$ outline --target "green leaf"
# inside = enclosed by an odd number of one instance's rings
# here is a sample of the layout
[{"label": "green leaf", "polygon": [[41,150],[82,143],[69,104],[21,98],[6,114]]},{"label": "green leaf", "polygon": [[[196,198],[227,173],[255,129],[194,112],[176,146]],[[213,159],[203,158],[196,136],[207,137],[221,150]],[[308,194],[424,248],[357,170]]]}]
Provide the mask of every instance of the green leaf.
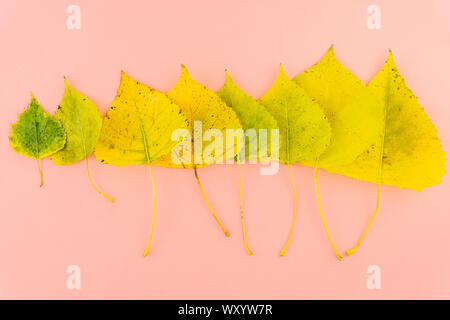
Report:
[{"label": "green leaf", "polygon": [[66,136],[59,122],[53,119],[50,114],[44,112],[41,106],[33,95],[31,95],[31,100],[27,109],[18,116],[18,120],[15,124],[11,125],[11,132],[9,138],[11,148],[16,152],[23,155],[37,160],[41,181],[41,187],[43,183],[42,174],[40,167],[39,160],[52,154],[63,148],[66,141]]}]

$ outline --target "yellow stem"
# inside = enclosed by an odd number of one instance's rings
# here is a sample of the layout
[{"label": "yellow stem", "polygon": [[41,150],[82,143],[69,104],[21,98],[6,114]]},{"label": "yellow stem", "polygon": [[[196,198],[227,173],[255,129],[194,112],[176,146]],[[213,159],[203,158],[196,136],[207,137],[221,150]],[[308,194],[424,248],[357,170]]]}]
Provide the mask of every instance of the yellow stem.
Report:
[{"label": "yellow stem", "polygon": [[198,168],[194,167],[194,171],[195,177],[202,195],[209,209],[209,210],[220,227],[223,231],[226,236],[228,237],[230,236],[215,214],[207,199],[203,189],[200,182],[199,177],[198,179],[197,169]]},{"label": "yellow stem", "polygon": [[153,195],[152,199],[153,207],[152,220],[151,225],[151,229],[148,244],[146,249],[144,253],[143,254],[144,257],[146,257],[150,249],[151,242],[154,228],[155,220],[155,203],[156,205],[155,196],[155,185],[153,176],[152,171],[151,164],[148,164],[149,169],[152,183]]},{"label": "yellow stem", "polygon": [[241,175],[240,164],[241,163],[237,162],[238,166],[239,181],[239,185],[240,205],[241,221],[243,233],[243,239],[245,248],[248,254],[251,255],[253,254],[250,249],[249,249],[247,244],[244,220],[243,201],[241,183]]},{"label": "yellow stem", "polygon": [[293,219],[289,236],[288,240],[286,244],[280,253],[280,256],[284,256],[287,249],[290,243],[294,228],[296,216],[296,192],[290,169],[290,165],[288,165],[288,170],[290,179],[292,186],[294,197],[294,204]]},{"label": "yellow stem", "polygon": [[86,156],[85,160],[86,162],[86,166],[88,177],[89,179],[91,184],[98,193],[107,199],[112,202],[114,202],[114,200],[110,197],[101,192],[95,185],[92,180],[90,174],[90,172],[88,163],[88,159]]},{"label": "yellow stem", "polygon": [[361,243],[370,227],[378,211],[380,202],[380,198],[381,184],[378,184],[378,188],[377,197],[376,207],[374,212],[366,228],[361,237],[355,246],[351,249],[346,251],[346,254],[349,256],[355,252]]},{"label": "yellow stem", "polygon": [[336,256],[339,260],[342,260],[342,258],[338,252],[332,240],[330,235],[326,224],[320,199],[319,193],[317,173],[317,167],[315,167],[314,170],[314,175],[315,189],[316,197],[321,217],[324,228],[330,243],[333,249]]},{"label": "yellow stem", "polygon": [[40,187],[44,186],[43,185],[43,175],[41,170],[40,163],[39,159],[36,159],[37,163],[40,176]]}]

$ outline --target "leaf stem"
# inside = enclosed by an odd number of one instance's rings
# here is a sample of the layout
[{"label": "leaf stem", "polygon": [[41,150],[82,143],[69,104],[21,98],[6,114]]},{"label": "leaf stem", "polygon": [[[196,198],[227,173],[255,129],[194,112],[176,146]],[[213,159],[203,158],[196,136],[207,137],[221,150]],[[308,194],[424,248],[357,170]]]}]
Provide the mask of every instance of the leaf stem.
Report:
[{"label": "leaf stem", "polygon": [[357,249],[361,243],[369,229],[378,211],[380,202],[380,197],[381,185],[379,182],[378,186],[377,199],[376,207],[374,212],[366,228],[361,237],[355,246],[351,249],[346,251],[346,254],[349,256],[353,254]]},{"label": "leaf stem", "polygon": [[226,236],[228,237],[230,236],[215,214],[207,199],[201,184],[198,176],[197,169],[198,168],[194,167],[194,171],[195,177],[202,195],[209,209],[209,210],[220,227],[223,231]]},{"label": "leaf stem", "polygon": [[241,220],[243,235],[243,239],[245,248],[248,254],[251,255],[253,254],[251,250],[248,247],[246,236],[246,234],[244,220],[243,201],[241,183],[241,174],[240,165],[239,161],[237,162],[238,166],[239,184],[240,208]]},{"label": "leaf stem", "polygon": [[108,196],[103,193],[96,187],[91,178],[90,173],[88,162],[88,157],[85,157],[87,173],[89,179],[91,184],[98,193],[107,199],[112,202],[114,202],[114,200],[110,197]]},{"label": "leaf stem", "polygon": [[40,187],[44,186],[43,185],[43,176],[42,171],[40,166],[40,162],[39,159],[36,159],[39,172],[40,176]]},{"label": "leaf stem", "polygon": [[287,249],[290,243],[294,228],[295,221],[296,217],[296,212],[297,210],[296,205],[297,207],[296,201],[297,203],[296,196],[296,192],[295,187],[291,173],[290,166],[289,164],[288,166],[288,170],[291,183],[293,191],[294,197],[294,204],[293,219],[289,236],[288,240],[286,244],[280,253],[280,256],[284,256]]},{"label": "leaf stem", "polygon": [[342,258],[338,252],[332,240],[327,227],[325,220],[321,203],[319,194],[318,181],[318,172],[317,167],[314,167],[314,176],[315,190],[317,202],[319,209],[323,225],[329,241],[333,249],[336,256],[339,260],[342,260]]},{"label": "leaf stem", "polygon": [[152,197],[152,204],[153,210],[152,216],[151,229],[149,239],[146,250],[145,251],[143,254],[144,257],[146,257],[150,249],[151,242],[154,228],[155,220],[155,206],[156,202],[155,185],[153,176],[152,171],[151,164],[148,164],[149,169],[152,183],[153,196]]}]

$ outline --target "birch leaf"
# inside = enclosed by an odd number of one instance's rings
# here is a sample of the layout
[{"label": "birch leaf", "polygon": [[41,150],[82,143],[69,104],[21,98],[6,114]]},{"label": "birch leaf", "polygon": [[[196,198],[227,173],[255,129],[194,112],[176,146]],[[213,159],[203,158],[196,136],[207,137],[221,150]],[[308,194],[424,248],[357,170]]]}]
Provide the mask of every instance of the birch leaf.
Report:
[{"label": "birch leaf", "polygon": [[[260,160],[265,160],[261,153],[267,153],[260,149],[262,146],[266,151],[270,151],[271,130],[278,128],[276,120],[273,117],[264,106],[257,102],[254,98],[249,96],[234,83],[227,71],[225,73],[225,82],[222,88],[217,93],[236,114],[242,125],[243,130],[255,129],[255,136],[249,136],[245,141],[245,159],[250,159],[255,161]],[[263,138],[259,136],[259,129],[267,130],[267,141],[263,141]]]},{"label": "birch leaf", "polygon": [[338,61],[333,52],[333,45],[319,62],[293,79],[299,85],[324,108],[332,129],[331,145],[317,161],[306,161],[302,163],[314,167],[315,188],[318,205],[325,231],[337,258],[341,261],[341,257],[334,244],[328,231],[320,201],[317,174],[317,167],[327,168],[344,165],[352,162],[380,137],[382,126],[382,114],[375,96],[367,89],[365,85]]},{"label": "birch leaf", "polygon": [[[203,132],[210,129],[217,129],[221,133],[222,139],[222,148],[214,152],[215,161],[226,160],[226,151],[224,147],[226,144],[226,129],[242,129],[241,125],[236,115],[217,94],[192,79],[184,65],[181,65],[181,74],[175,86],[169,91],[168,96],[179,105],[184,114],[186,115],[191,138],[190,145],[190,155],[183,154],[182,163],[177,164],[172,161],[173,154],[168,154],[160,158],[156,163],[163,166],[174,167],[192,168],[198,185],[204,199],[213,217],[219,225],[226,236],[230,235],[217,217],[207,199],[198,176],[197,168],[206,165],[202,155],[208,145],[198,146],[198,142],[203,140]],[[233,148],[231,160],[240,151]],[[195,123],[201,123],[201,130],[196,129]],[[199,147],[202,153],[195,151]]]},{"label": "birch leaf", "polygon": [[95,149],[95,156],[100,162],[121,166],[137,164],[143,164],[148,166],[152,182],[153,192],[153,208],[152,223],[149,241],[144,254],[146,256],[150,248],[153,231],[155,215],[155,199],[156,195],[151,164],[160,156],[169,152],[178,142],[171,140],[173,130],[187,128],[187,122],[179,107],[164,94],[154,90],[130,78],[122,71],[120,84],[115,98],[104,119],[99,139]]},{"label": "birch leaf", "polygon": [[[225,71],[225,82],[223,86],[217,93],[226,103],[230,107],[234,110],[240,121],[244,130],[254,130],[253,136],[249,135],[248,140],[244,135],[244,148],[241,150],[246,152],[244,157],[239,156],[237,160],[238,168],[238,176],[240,200],[241,223],[242,225],[244,246],[248,254],[252,255],[251,251],[248,247],[245,229],[242,191],[240,167],[240,162],[245,159],[250,159],[256,161],[263,158],[261,147],[265,149],[266,153],[270,148],[271,134],[270,136],[271,129],[277,129],[277,125],[276,121],[266,109],[254,99],[241,90],[233,81],[227,71]],[[267,130],[266,140],[264,142],[258,132],[261,129]]]},{"label": "birch leaf", "polygon": [[95,148],[95,156],[101,162],[118,166],[124,166],[136,164],[149,165],[163,155],[170,152],[177,142],[170,139],[174,130],[187,128],[187,122],[178,105],[169,99],[166,95],[132,79],[122,71],[120,85],[115,98],[103,121],[100,137]]},{"label": "birch leaf", "polygon": [[299,86],[287,77],[280,64],[279,74],[273,85],[258,102],[264,105],[276,120],[279,128],[280,144],[280,161],[287,165],[294,195],[294,209],[293,220],[289,237],[286,244],[280,253],[283,256],[289,245],[294,228],[296,213],[296,192],[290,169],[290,164],[302,161],[316,161],[327,148],[330,142],[331,133],[331,129],[327,119],[322,109],[316,101],[312,98]]},{"label": "birch leaf", "polygon": [[377,141],[365,152],[358,157],[355,162],[346,166],[328,169],[329,171],[338,173],[362,180],[378,183],[378,191],[376,207],[368,224],[361,237],[353,248],[346,251],[347,255],[353,254],[358,248],[362,242],[379,209],[381,184],[387,184],[396,186],[400,188],[409,188],[417,191],[441,182],[441,178],[445,173],[445,154],[442,148],[434,126],[412,92],[406,85],[405,81],[397,69],[391,50],[385,64],[381,70],[370,82],[368,87],[376,96],[383,114],[383,129],[381,138]]},{"label": "birch leaf", "polygon": [[332,129],[331,143],[326,151],[322,155],[317,163],[305,162],[307,164],[324,168],[344,165],[352,162],[363,152],[379,138],[382,125],[382,114],[375,97],[360,80],[356,77],[337,60],[333,52],[333,47],[330,47],[324,57],[315,65],[294,78],[293,80],[321,105],[328,119]]},{"label": "birch leaf", "polygon": [[273,85],[264,95],[259,101],[269,112],[275,119],[278,125],[280,132],[280,161],[287,165],[298,162],[308,160],[312,161],[320,157],[328,147],[330,143],[331,131],[328,121],[320,105],[299,86],[294,82],[288,78],[280,64],[278,76]]},{"label": "birch leaf", "polygon": [[102,120],[99,111],[93,102],[72,88],[64,77],[65,92],[56,112],[54,118],[62,124],[63,128],[67,135],[67,139],[66,144],[63,149],[59,151],[52,156],[52,161],[57,165],[70,165],[79,161],[89,156],[93,151],[99,136],[102,124]]},{"label": "birch leaf", "polygon": [[43,185],[42,171],[38,160],[51,155],[64,147],[66,140],[66,136],[60,123],[52,118],[50,114],[44,112],[41,106],[33,95],[31,95],[31,100],[26,110],[19,114],[17,122],[11,125],[11,132],[9,138],[9,142],[12,149],[16,152],[30,158],[36,159],[40,175],[40,185]]},{"label": "birch leaf", "polygon": [[328,171],[343,174],[361,180],[396,186],[400,188],[407,188],[419,191],[424,188],[440,183],[442,177],[445,173],[445,154],[438,138],[436,129],[410,89],[406,86],[405,81],[397,69],[391,51],[385,64],[378,74],[369,82],[368,87],[378,99],[380,108],[384,114],[384,136],[364,152],[352,163],[346,166],[328,169]]},{"label": "birch leaf", "polygon": [[66,143],[63,149],[59,151],[52,156],[52,161],[57,165],[70,165],[79,161],[85,159],[87,174],[92,185],[97,192],[112,202],[114,200],[101,192],[95,185],[91,179],[88,162],[88,156],[92,154],[100,133],[102,122],[99,111],[93,102],[80,93],[71,88],[66,79],[64,78],[65,89],[63,97],[55,114],[54,118],[61,123],[66,134]]},{"label": "birch leaf", "polygon": [[[176,84],[168,93],[169,98],[179,105],[182,111],[186,116],[191,137],[190,155],[184,155],[179,164],[172,162],[173,154],[167,154],[156,161],[155,164],[168,167],[189,168],[195,169],[210,164],[203,159],[199,159],[199,155],[204,155],[205,148],[209,146],[205,142],[201,147],[202,152],[195,153],[196,146],[193,138],[197,136],[200,141],[203,135],[198,136],[200,132],[195,130],[194,122],[201,123],[201,133],[205,133],[208,129],[216,129],[220,131],[222,135],[222,149],[216,150],[212,163],[227,160],[226,153],[226,129],[241,129],[242,127],[237,116],[218,95],[204,86],[192,79],[185,66],[181,65],[181,74]],[[237,151],[232,154],[233,158],[237,153]]]}]

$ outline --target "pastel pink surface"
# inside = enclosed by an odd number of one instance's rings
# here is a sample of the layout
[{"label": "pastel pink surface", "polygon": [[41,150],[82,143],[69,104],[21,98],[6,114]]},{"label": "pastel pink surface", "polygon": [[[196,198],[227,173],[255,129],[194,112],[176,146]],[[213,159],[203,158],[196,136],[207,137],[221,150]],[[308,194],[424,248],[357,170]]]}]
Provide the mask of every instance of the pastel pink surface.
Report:
[{"label": "pastel pink surface", "polygon": [[[294,166],[293,173],[298,194],[298,218],[290,247],[285,258],[277,255],[287,239],[292,217],[292,193],[286,167],[282,166],[277,176],[261,176],[257,165],[245,165],[242,170],[244,202],[249,244],[255,254],[250,257],[244,251],[241,236],[237,166],[211,166],[199,171],[207,196],[231,234],[231,238],[225,238],[209,213],[190,170],[154,168],[157,192],[157,215],[152,249],[149,257],[143,258],[151,221],[151,183],[146,166],[115,167],[98,163],[94,157],[89,157],[93,179],[103,191],[117,200],[113,205],[98,195],[90,186],[83,162],[67,167],[57,167],[48,159],[43,159],[44,187],[40,189],[35,161],[13,153],[8,144],[10,125],[26,106],[31,90],[47,111],[54,113],[63,93],[63,75],[77,89],[93,100],[104,114],[114,97],[122,68],[131,76],[165,93],[174,85],[179,75],[181,62],[185,64],[193,77],[213,90],[218,90],[224,82],[224,68],[245,91],[258,98],[271,86],[281,61],[288,75],[294,76],[319,60],[332,43],[339,60],[365,83],[380,69],[391,47],[401,73],[437,127],[444,149],[448,152],[450,143],[449,108],[450,4],[446,1],[379,0],[327,1],[96,1],[2,0],[0,4],[0,98],[0,195],[0,298],[174,298],[178,299],[217,298],[291,299],[306,298],[450,298],[450,182],[447,174],[441,184],[418,192],[383,186],[380,212],[361,247],[354,256],[337,261],[325,235],[315,201],[312,168]],[[354,246],[375,207],[376,185],[320,171],[320,189],[329,229],[341,253]],[[381,7],[382,26],[380,30],[368,30],[366,8],[375,3]],[[382,290],[368,290],[366,269],[370,264],[381,267]],[[81,7],[81,30],[68,30],[66,9],[72,3]],[[68,290],[66,268],[70,265],[81,266],[81,290]]]}]

